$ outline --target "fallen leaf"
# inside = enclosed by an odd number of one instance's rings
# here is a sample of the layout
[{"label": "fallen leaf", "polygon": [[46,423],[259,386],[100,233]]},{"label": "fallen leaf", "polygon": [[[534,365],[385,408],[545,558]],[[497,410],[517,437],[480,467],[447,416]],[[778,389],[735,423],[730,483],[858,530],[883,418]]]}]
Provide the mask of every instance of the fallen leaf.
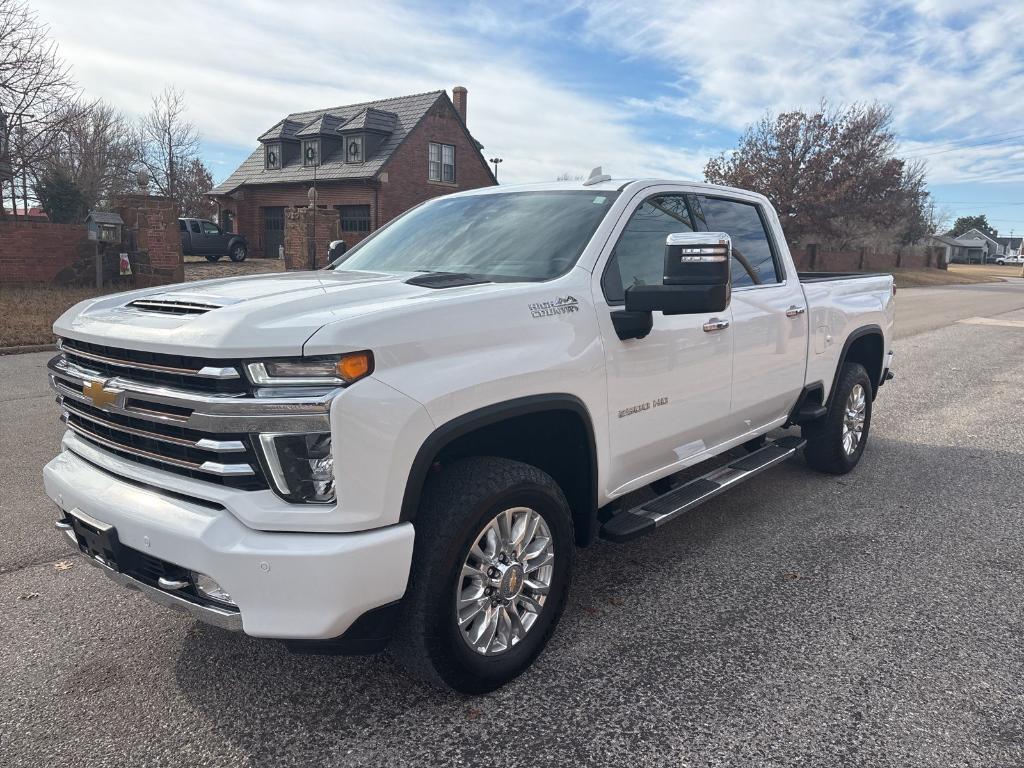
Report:
[{"label": "fallen leaf", "polygon": [[790,581],[794,581],[800,579],[800,574],[795,572],[784,572],[782,575],[785,580]]},{"label": "fallen leaf", "polygon": [[591,617],[597,617],[601,615],[601,612],[597,609],[593,607],[583,607],[583,612],[587,615]]},{"label": "fallen leaf", "polygon": [[480,710],[471,708],[467,711],[466,716],[466,720],[474,721],[478,719],[482,714]]},{"label": "fallen leaf", "polygon": [[63,560],[55,563],[54,568],[56,570],[62,571],[70,569],[75,565],[72,561]]},{"label": "fallen leaf", "polygon": [[624,600],[620,597],[612,596],[607,599],[608,603],[614,606],[621,606],[624,604]]},{"label": "fallen leaf", "polygon": [[26,592],[19,595],[17,599],[20,600],[29,600],[38,598],[40,595],[36,592]]}]

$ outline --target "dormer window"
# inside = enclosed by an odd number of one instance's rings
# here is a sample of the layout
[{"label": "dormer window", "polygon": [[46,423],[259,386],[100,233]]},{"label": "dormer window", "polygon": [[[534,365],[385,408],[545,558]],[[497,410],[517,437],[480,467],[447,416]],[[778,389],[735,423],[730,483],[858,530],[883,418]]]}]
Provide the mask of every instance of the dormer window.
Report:
[{"label": "dormer window", "polygon": [[359,163],[363,162],[363,137],[360,135],[355,135],[345,138],[345,144],[346,162],[351,163]]},{"label": "dormer window", "polygon": [[281,148],[279,144],[271,144],[265,146],[265,168],[269,170],[278,170],[281,166]]},{"label": "dormer window", "polygon": [[316,166],[320,164],[320,143],[319,139],[311,139],[302,141],[303,166]]}]

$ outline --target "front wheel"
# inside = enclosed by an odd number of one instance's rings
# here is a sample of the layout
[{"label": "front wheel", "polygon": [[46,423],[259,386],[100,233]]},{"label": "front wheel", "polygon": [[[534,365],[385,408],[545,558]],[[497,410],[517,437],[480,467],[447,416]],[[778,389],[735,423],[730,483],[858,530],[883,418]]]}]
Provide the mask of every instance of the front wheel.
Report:
[{"label": "front wheel", "polygon": [[805,425],[802,429],[802,434],[808,441],[804,451],[806,462],[816,470],[832,474],[844,474],[852,470],[859,461],[865,448],[870,428],[872,403],[872,385],[866,369],[858,363],[845,363],[843,367],[831,397],[831,403],[826,414],[821,420]]},{"label": "front wheel", "polygon": [[232,262],[241,262],[245,260],[247,255],[247,250],[245,245],[241,243],[237,243],[232,246],[229,253],[229,257]]},{"label": "front wheel", "polygon": [[415,522],[416,540],[409,584],[403,602],[403,616],[390,648],[397,660],[418,677],[468,694],[492,691],[521,674],[539,654],[555,629],[567,599],[574,549],[573,525],[567,501],[554,479],[536,467],[501,458],[477,457],[459,461],[429,480]]},{"label": "front wheel", "polygon": [[218,262],[221,258],[221,254],[208,254],[204,257],[210,262]]}]

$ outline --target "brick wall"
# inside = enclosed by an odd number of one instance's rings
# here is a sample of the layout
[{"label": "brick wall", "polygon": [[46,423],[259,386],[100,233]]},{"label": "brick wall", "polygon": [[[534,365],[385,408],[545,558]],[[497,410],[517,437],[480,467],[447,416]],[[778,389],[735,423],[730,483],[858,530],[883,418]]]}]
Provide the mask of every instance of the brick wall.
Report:
[{"label": "brick wall", "polygon": [[314,218],[312,209],[307,206],[302,208],[288,208],[285,212],[285,267],[290,270],[306,270],[311,268],[310,244],[314,238],[317,246],[315,256],[317,269],[327,265],[327,251],[330,241],[338,239],[339,215],[335,210],[317,210]]},{"label": "brick wall", "polygon": [[84,274],[91,274],[94,250],[94,244],[88,241],[85,225],[79,224],[61,224],[8,220],[0,222],[0,284],[7,285],[42,283],[75,283]]},{"label": "brick wall", "polygon": [[125,223],[124,240],[130,256],[135,285],[141,287],[184,282],[184,262],[181,247],[180,232],[176,207],[168,198],[155,195],[125,195],[117,200],[116,209]]},{"label": "brick wall", "polygon": [[841,250],[825,250],[816,245],[810,245],[800,248],[790,249],[798,270],[806,271],[843,272],[854,271],[885,271],[896,269],[944,268],[941,257],[942,250],[932,246],[910,246],[884,251],[871,249]]}]

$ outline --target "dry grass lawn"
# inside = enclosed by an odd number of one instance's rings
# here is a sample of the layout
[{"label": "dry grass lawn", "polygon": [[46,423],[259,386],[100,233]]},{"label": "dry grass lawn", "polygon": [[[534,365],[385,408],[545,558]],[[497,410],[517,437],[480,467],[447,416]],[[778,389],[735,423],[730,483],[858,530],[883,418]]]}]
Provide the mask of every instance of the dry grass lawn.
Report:
[{"label": "dry grass lawn", "polygon": [[[946,285],[1000,282],[1003,277],[1017,276],[1013,274],[996,275],[984,268],[979,270],[976,265],[955,265],[950,265],[949,270],[929,269],[898,269],[890,270],[895,277],[898,288],[926,287],[933,287]],[[1005,269],[1001,267],[992,267],[992,269]]]}]

